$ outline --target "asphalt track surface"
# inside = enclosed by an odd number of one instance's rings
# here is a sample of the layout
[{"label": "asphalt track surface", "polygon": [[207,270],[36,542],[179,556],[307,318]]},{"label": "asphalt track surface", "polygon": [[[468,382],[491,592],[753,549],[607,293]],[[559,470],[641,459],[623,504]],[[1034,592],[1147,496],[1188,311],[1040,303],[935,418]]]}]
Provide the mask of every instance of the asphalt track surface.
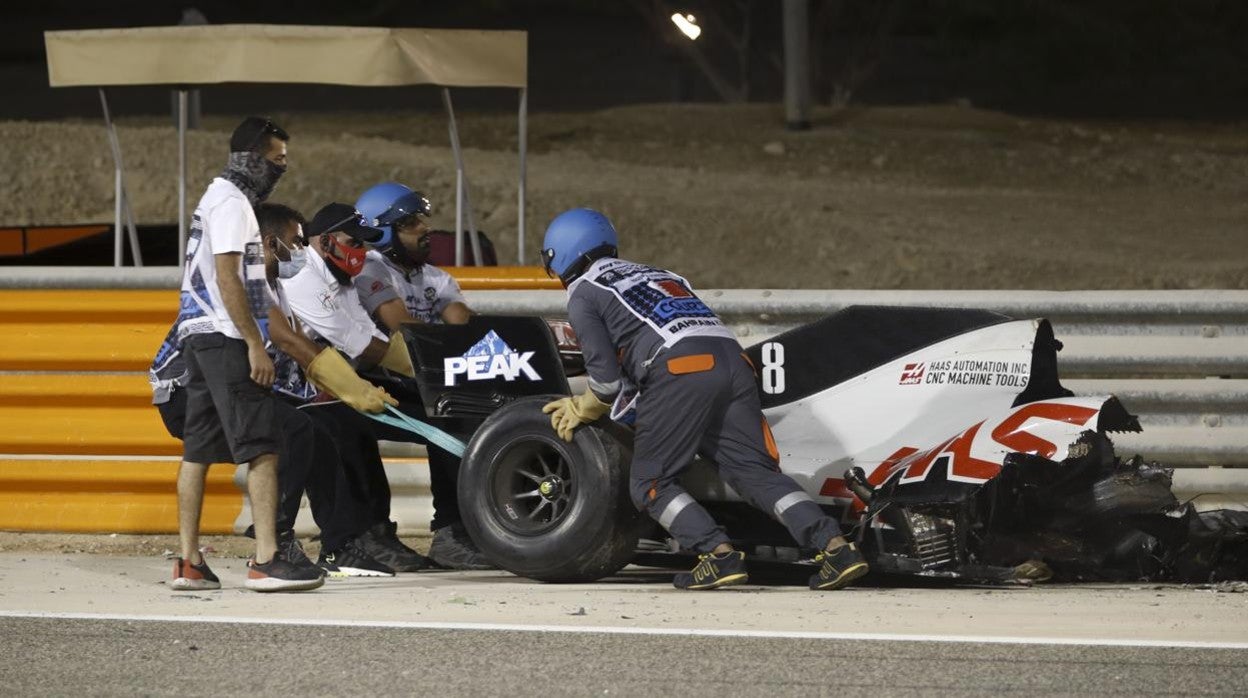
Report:
[{"label": "asphalt track surface", "polygon": [[1154,584],[1023,589],[855,589],[822,595],[794,587],[753,587],[701,594],[671,590],[670,574],[633,570],[617,579],[586,585],[542,585],[501,573],[408,574],[392,579],[334,581],[314,593],[265,596],[241,589],[242,560],[210,560],[225,585],[221,591],[176,594],[165,587],[169,563],[149,558],[0,553],[0,692],[4,695],[689,695],[1069,695],[1248,694],[1248,595]]}]

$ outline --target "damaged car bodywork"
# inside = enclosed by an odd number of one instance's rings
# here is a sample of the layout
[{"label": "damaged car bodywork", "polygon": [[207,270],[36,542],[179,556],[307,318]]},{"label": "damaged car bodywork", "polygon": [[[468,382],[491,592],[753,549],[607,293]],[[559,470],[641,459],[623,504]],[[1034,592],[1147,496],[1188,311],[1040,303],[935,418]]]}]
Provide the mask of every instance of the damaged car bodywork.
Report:
[{"label": "damaged car bodywork", "polygon": [[[1019,320],[981,310],[853,306],[755,344],[744,351],[756,369],[761,402],[781,456],[780,466],[825,510],[841,519],[877,573],[992,582],[1149,579],[1202,581],[1248,577],[1248,514],[1225,511],[1200,513],[1174,499],[1169,470],[1137,458],[1122,460],[1112,450],[1114,433],[1141,430],[1138,422],[1114,396],[1075,396],[1059,382],[1056,356],[1061,347],[1047,320]],[[585,581],[607,576],[639,557],[637,541],[665,536],[627,500],[631,431],[608,419],[579,429],[570,445],[557,438],[539,408],[549,398],[498,380],[471,387],[493,410],[473,431],[460,472],[459,495],[465,522],[481,549],[510,572],[548,581]],[[796,561],[809,558],[774,519],[743,502],[706,463],[695,462],[682,480],[687,490],[705,505],[752,560]],[[425,343],[421,369],[426,405],[454,405],[465,401],[439,374],[442,358]],[[564,377],[545,375],[572,359],[567,336],[514,349],[538,351],[544,380],[567,386]],[[479,334],[492,320],[479,317],[467,332]],[[453,411],[430,409],[430,420],[456,416]],[[663,562],[652,544],[643,561]]]}]

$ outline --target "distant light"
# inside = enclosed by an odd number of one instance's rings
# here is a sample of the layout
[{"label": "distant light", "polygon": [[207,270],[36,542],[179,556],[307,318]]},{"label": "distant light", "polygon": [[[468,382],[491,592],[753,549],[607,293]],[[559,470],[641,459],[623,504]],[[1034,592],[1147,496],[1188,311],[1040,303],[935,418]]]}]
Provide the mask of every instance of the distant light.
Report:
[{"label": "distant light", "polygon": [[681,32],[691,40],[696,40],[700,35],[702,31],[701,27],[697,25],[695,17],[691,14],[685,14],[675,13],[670,17],[674,24],[679,28]]}]

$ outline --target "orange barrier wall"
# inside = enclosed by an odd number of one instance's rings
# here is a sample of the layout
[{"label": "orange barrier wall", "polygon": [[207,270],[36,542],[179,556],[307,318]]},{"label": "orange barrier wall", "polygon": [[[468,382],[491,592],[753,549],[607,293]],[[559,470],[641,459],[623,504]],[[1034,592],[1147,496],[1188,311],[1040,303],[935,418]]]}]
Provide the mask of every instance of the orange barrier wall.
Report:
[{"label": "orange barrier wall", "polygon": [[[24,459],[20,460],[0,460],[0,530],[131,533],[173,533],[178,531],[176,489],[178,462],[174,460],[153,461],[71,460]],[[233,482],[234,466],[216,465],[209,469],[201,518],[201,531],[213,534],[231,534],[243,500]]]},{"label": "orange barrier wall", "polygon": [[[0,290],[0,453],[8,456],[0,459],[0,530],[110,532],[176,532],[176,472],[182,444],[168,435],[152,404],[145,372],[177,313],[178,295],[176,290]],[[449,269],[465,290],[523,290],[561,288],[539,267],[465,267]],[[229,534],[243,501],[231,480],[234,470],[230,464],[211,467],[203,520],[204,533]]]}]

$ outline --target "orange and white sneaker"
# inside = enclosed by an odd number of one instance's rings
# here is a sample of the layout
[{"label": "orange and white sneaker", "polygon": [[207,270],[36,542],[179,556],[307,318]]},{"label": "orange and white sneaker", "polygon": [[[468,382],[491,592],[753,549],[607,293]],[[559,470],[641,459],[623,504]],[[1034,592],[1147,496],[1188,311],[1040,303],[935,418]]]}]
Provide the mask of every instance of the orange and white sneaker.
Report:
[{"label": "orange and white sneaker", "polygon": [[211,570],[204,561],[197,565],[179,557],[175,559],[172,581],[169,588],[178,591],[189,591],[212,590],[221,588],[219,579]]}]

